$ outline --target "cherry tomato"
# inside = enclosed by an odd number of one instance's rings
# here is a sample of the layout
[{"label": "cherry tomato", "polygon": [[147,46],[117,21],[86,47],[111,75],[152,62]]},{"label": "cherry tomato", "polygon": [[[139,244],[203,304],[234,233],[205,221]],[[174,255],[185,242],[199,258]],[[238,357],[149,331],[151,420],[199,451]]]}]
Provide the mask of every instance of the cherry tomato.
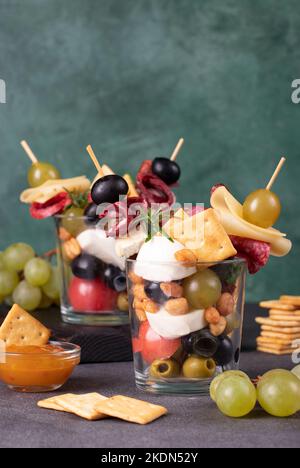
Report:
[{"label": "cherry tomato", "polygon": [[171,340],[163,338],[153,331],[150,326],[148,322],[143,322],[140,328],[139,333],[139,337],[134,340],[133,344],[134,352],[141,352],[143,359],[149,364],[158,359],[168,359],[173,356],[181,344],[180,339],[173,339]]},{"label": "cherry tomato", "polygon": [[111,311],[115,309],[117,300],[118,293],[109,288],[99,279],[87,280],[75,277],[71,281],[69,288],[69,297],[71,305],[76,311],[87,312]]}]

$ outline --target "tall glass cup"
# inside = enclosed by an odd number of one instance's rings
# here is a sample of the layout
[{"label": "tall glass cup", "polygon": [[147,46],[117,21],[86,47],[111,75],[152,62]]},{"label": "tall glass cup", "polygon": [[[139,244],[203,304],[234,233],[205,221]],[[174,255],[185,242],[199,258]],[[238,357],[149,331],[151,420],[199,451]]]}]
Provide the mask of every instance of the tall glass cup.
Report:
[{"label": "tall glass cup", "polygon": [[[212,264],[199,263],[195,264],[179,263],[143,263],[128,259],[127,266],[128,287],[136,385],[141,390],[162,394],[192,395],[207,394],[210,383],[215,376],[227,370],[235,370],[239,368],[245,294],[246,262],[241,259],[234,259]],[[147,279],[152,277],[171,278],[175,268],[181,270],[181,280],[154,282]]]}]

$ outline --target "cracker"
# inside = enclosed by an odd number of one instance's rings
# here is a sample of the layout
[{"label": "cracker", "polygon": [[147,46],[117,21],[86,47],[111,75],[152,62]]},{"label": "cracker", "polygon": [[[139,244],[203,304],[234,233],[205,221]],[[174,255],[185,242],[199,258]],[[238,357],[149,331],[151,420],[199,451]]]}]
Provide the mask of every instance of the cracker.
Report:
[{"label": "cracker", "polygon": [[300,310],[288,311],[276,309],[271,309],[269,312],[271,316],[281,315],[282,316],[292,317],[296,317],[298,321],[298,316],[300,320]]},{"label": "cracker", "polygon": [[284,295],[280,297],[280,301],[286,304],[296,306],[300,306],[300,296],[294,296]]},{"label": "cracker", "polygon": [[292,305],[283,303],[279,300],[272,300],[268,301],[263,301],[259,303],[259,305],[261,308],[272,309],[277,309],[281,310],[292,311],[296,309],[296,307]]},{"label": "cracker", "polygon": [[260,343],[266,343],[282,345],[291,345],[293,341],[294,340],[292,340],[288,338],[284,339],[286,338],[267,337],[265,337],[261,336],[257,338],[257,342]]},{"label": "cracker", "polygon": [[291,322],[296,322],[300,327],[300,316],[288,314],[276,313],[270,312],[270,316],[269,318],[274,321],[278,321],[290,323]]},{"label": "cracker", "polygon": [[260,346],[264,347],[267,347],[271,349],[279,350],[294,349],[291,342],[281,344],[277,342],[278,343],[274,343],[267,341],[261,340],[257,340],[257,344],[259,348]]},{"label": "cracker", "polygon": [[300,339],[300,333],[295,334],[291,333],[288,334],[279,332],[279,331],[274,332],[266,330],[262,330],[261,335],[263,337],[275,338],[284,339],[296,340]]},{"label": "cracker", "polygon": [[3,340],[7,346],[12,345],[22,346],[29,345],[42,346],[48,343],[51,334],[50,330],[45,327],[37,320],[19,306],[15,304],[7,315],[0,329],[0,340]]},{"label": "cracker", "polygon": [[180,242],[188,249],[192,250],[196,256],[198,261],[212,262],[221,261],[229,258],[235,256],[237,252],[223,226],[220,222],[216,212],[214,209],[210,208],[191,217],[185,218],[183,225],[183,233],[175,239]]},{"label": "cracker", "polygon": [[255,319],[257,324],[264,325],[273,326],[284,327],[288,325],[290,327],[299,327],[299,332],[300,330],[300,323],[299,319],[298,322],[296,319],[287,323],[287,321],[285,320],[280,320],[268,318],[260,317],[258,317]]},{"label": "cracker", "polygon": [[149,423],[166,414],[167,414],[167,409],[161,406],[156,405],[124,396],[118,395],[97,404],[97,410],[100,412],[109,416],[115,417],[126,421],[144,425]]},{"label": "cracker", "polygon": [[107,398],[97,393],[88,393],[90,394],[79,395],[71,394],[61,395],[53,398],[55,404],[62,408],[66,411],[74,414],[88,420],[97,420],[105,418],[106,416],[96,409],[97,404],[107,399]]},{"label": "cracker", "polygon": [[278,332],[283,334],[300,335],[300,328],[294,327],[290,327],[284,326],[286,327],[276,326],[266,325],[262,325],[262,330],[265,331]]},{"label": "cracker", "polygon": [[256,349],[260,352],[276,355],[280,356],[281,355],[289,355],[293,354],[294,350],[293,349],[287,350],[275,350],[265,347],[263,347],[261,346]]},{"label": "cracker", "polygon": [[[41,408],[53,410],[63,412],[70,412],[60,406],[56,401],[57,399],[57,397],[52,397],[47,399],[39,401],[37,404],[37,406]],[[68,394],[71,395],[73,394]]]}]

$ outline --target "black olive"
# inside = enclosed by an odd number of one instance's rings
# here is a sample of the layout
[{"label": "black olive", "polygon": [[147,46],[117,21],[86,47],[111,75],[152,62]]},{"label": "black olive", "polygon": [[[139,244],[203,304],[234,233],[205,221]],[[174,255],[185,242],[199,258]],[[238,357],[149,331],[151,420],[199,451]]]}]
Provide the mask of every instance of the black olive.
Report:
[{"label": "black olive", "polygon": [[208,329],[204,329],[197,332],[195,332],[183,338],[182,341],[185,349],[188,353],[195,354],[202,357],[206,358],[210,358],[215,355],[217,351],[219,346],[219,339],[213,336]]},{"label": "black olive", "polygon": [[176,162],[171,160],[167,158],[154,158],[152,165],[152,172],[162,180],[168,185],[171,185],[175,183],[179,180],[181,174],[181,170],[179,166]]},{"label": "black olive", "polygon": [[118,201],[120,197],[125,195],[128,193],[129,187],[127,183],[121,176],[115,175],[109,175],[103,177],[96,181],[92,188],[91,192],[91,196],[94,203],[98,205],[105,203],[114,203]]},{"label": "black olive", "polygon": [[160,283],[156,282],[155,282],[146,281],[145,286],[145,292],[148,297],[155,302],[160,304],[163,305],[169,298],[163,292],[160,286]]},{"label": "black olive", "polygon": [[234,350],[232,342],[230,338],[225,336],[218,337],[219,341],[219,346],[214,358],[216,362],[219,366],[225,366],[229,364],[233,359],[234,355]]},{"label": "black olive", "polygon": [[74,276],[84,279],[94,279],[100,276],[102,271],[103,265],[101,261],[97,258],[91,255],[83,253],[74,259],[71,264],[71,268]]},{"label": "black olive", "polygon": [[85,221],[86,225],[95,225],[99,222],[99,218],[97,214],[97,212],[98,206],[94,203],[90,203],[86,208],[84,212],[84,216],[86,217]]},{"label": "black olive", "polygon": [[104,270],[104,280],[107,285],[112,289],[116,290],[118,292],[122,292],[126,290],[126,276],[124,272],[119,268],[113,265],[108,265]]}]

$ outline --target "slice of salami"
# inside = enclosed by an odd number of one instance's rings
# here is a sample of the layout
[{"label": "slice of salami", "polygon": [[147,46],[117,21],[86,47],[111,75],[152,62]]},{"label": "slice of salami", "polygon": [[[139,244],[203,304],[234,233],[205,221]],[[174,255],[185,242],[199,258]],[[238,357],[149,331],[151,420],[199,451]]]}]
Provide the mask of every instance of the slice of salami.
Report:
[{"label": "slice of salami", "polygon": [[38,219],[44,219],[53,216],[62,212],[66,207],[72,203],[72,201],[68,193],[64,192],[61,192],[46,202],[44,203],[40,203],[34,202],[30,207],[30,213],[33,218]]},{"label": "slice of salami", "polygon": [[238,253],[237,256],[243,258],[247,261],[248,265],[248,269],[250,274],[254,274],[256,273],[267,264],[270,256],[270,244],[264,242],[251,239],[234,236],[229,236],[234,246]]},{"label": "slice of salami", "polygon": [[176,202],[176,198],[170,187],[152,172],[152,160],[145,160],[142,164],[136,178],[137,184],[137,188],[140,194],[143,198],[148,204],[148,205],[160,203],[162,204],[165,203],[171,206]]}]

